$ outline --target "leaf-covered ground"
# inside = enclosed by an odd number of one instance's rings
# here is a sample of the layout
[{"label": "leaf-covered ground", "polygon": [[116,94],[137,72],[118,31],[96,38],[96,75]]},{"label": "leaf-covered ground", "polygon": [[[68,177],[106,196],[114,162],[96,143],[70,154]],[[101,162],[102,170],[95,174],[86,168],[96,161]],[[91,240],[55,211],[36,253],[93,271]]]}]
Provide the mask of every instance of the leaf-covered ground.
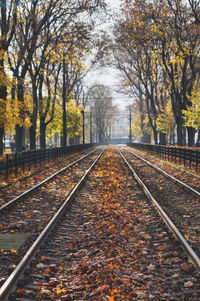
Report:
[{"label": "leaf-covered ground", "polygon": [[[122,151],[124,155],[136,172],[138,174],[159,204],[165,211],[191,246],[199,257],[200,255],[200,218],[199,220],[200,212],[200,197],[186,188],[165,176],[164,175],[148,165],[143,161],[132,155],[133,154],[123,149]],[[177,169],[172,175],[174,176],[184,174]],[[170,169],[161,162],[160,161],[160,166],[164,167],[164,170]],[[185,174],[185,178],[188,179],[188,174]],[[156,161],[156,165],[159,166],[159,162]],[[150,158],[152,162],[154,158]]]},{"label": "leaf-covered ground", "polygon": [[[87,170],[99,154],[100,150],[99,148],[97,151],[93,152],[90,156],[75,164],[73,167],[66,170],[47,183],[35,191],[14,204],[2,212],[1,211],[0,230],[0,286],[3,284],[6,278],[13,270],[17,264],[25,254],[35,238],[39,235],[46,225],[54,215],[61,205],[66,199],[71,191]],[[11,242],[13,237],[13,241],[16,240],[15,235],[19,235],[17,237],[20,241],[19,234],[26,234],[27,239],[23,242],[20,243],[16,250],[15,243],[10,243],[9,249],[6,243],[9,235]],[[12,192],[18,192],[19,187],[13,187]],[[41,179],[45,174],[38,176],[37,180]],[[10,191],[9,198],[12,194]]]},{"label": "leaf-covered ground", "polygon": [[159,158],[159,156],[150,151],[146,151],[139,149],[128,147],[129,150],[144,158],[153,164],[164,170],[171,175],[178,178],[180,180],[197,190],[200,191],[200,168],[199,166],[199,171],[198,175],[194,166],[193,165],[192,170],[190,170],[188,164],[184,167],[183,163],[179,164],[178,158],[176,164],[173,162]]},{"label": "leaf-covered ground", "polygon": [[71,163],[77,160],[91,151],[93,149],[89,149],[81,152],[77,152],[70,154],[63,158],[61,158],[57,161],[52,161],[48,162],[40,167],[40,165],[32,166],[30,172],[27,167],[24,174],[19,168],[19,172],[17,178],[15,177],[14,173],[10,173],[7,181],[5,181],[4,175],[0,174],[0,206],[1,206],[18,195],[22,193],[37,184],[45,179],[54,173]]},{"label": "leaf-covered ground", "polygon": [[71,213],[67,214],[60,226],[53,233],[33,264],[26,278],[27,284],[18,288],[18,295],[23,301],[23,296],[30,296],[35,300],[100,300],[104,301],[123,300],[199,300],[200,289],[198,276],[193,267],[188,261],[183,251],[164,226],[157,214],[145,199],[141,191],[128,172],[117,153],[113,149],[109,148],[96,168],[92,173],[86,185],[72,207]]}]

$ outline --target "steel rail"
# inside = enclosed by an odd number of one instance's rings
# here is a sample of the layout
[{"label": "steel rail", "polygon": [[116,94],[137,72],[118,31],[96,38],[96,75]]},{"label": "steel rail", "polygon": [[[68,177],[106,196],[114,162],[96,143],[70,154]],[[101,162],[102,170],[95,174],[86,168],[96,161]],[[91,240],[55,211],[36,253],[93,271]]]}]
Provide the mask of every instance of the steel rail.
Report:
[{"label": "steel rail", "polygon": [[185,250],[188,256],[196,268],[199,273],[200,273],[200,259],[185,239],[171,220],[162,208],[155,199],[151,193],[143,182],[137,174],[123,155],[120,151],[121,150],[117,149],[119,153],[128,166],[130,170],[133,174],[136,180],[150,201],[152,202],[159,214],[162,218],[167,226],[181,244]]},{"label": "steel rail", "polygon": [[48,182],[54,178],[58,175],[64,172],[87,157],[97,150],[99,148],[96,148],[84,156],[77,160],[71,163],[67,166],[58,171],[49,177],[38,184],[29,189],[16,197],[0,207],[0,212],[6,209],[14,203],[18,201],[24,197],[26,197],[26,196],[47,183]]},{"label": "steel rail", "polygon": [[69,206],[72,202],[75,196],[85,181],[89,174],[96,164],[101,157],[105,150],[106,149],[103,149],[100,154],[95,160],[87,171],[81,179],[73,189],[67,198],[61,206],[57,212],[44,229],[35,241],[26,254],[19,263],[15,269],[12,273],[8,278],[0,289],[0,300],[5,301],[7,301],[9,296],[13,290],[19,278],[22,274],[25,269],[28,265],[43,241],[44,241],[48,234],[52,229],[54,225],[64,213],[65,211]]},{"label": "steel rail", "polygon": [[148,165],[156,170],[161,173],[168,178],[175,181],[181,185],[188,189],[197,195],[200,196],[200,192],[196,190],[180,180],[169,174],[160,168],[151,163],[145,159],[125,148],[123,148],[137,158],[144,162]]}]

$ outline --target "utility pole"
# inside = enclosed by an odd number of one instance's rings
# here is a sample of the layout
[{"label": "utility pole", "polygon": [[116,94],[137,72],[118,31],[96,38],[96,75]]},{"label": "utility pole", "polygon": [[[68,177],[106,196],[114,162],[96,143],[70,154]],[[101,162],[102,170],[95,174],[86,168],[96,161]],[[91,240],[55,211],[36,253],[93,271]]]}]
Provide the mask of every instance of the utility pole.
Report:
[{"label": "utility pole", "polygon": [[85,114],[84,109],[81,111],[82,115],[82,132],[83,140],[83,144],[85,144]]},{"label": "utility pole", "polygon": [[131,105],[129,107],[129,141],[131,144],[132,140],[132,131],[131,127],[132,123]]},{"label": "utility pole", "polygon": [[92,111],[90,106],[90,143],[92,143]]},{"label": "utility pole", "polygon": [[66,144],[67,139],[67,135],[66,118],[66,69],[65,62],[65,58],[63,55],[63,92],[62,99],[63,97],[62,101],[63,117],[63,137],[62,146],[65,147],[66,147],[67,143]]}]

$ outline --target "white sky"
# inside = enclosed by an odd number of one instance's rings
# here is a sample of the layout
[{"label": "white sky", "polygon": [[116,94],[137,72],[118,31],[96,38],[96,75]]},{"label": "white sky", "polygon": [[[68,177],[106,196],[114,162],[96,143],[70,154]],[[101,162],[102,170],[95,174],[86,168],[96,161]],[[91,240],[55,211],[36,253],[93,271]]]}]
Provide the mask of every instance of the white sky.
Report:
[{"label": "white sky", "polygon": [[[107,86],[111,89],[113,98],[113,102],[118,108],[123,110],[126,106],[130,104],[132,101],[124,95],[119,93],[113,90],[117,90],[121,88],[120,85],[120,78],[119,71],[116,70],[112,68],[105,68],[98,71],[92,72],[89,76],[89,80],[90,84],[91,82],[95,84],[101,84]],[[111,8],[116,9],[118,13],[120,10],[120,6],[121,0],[106,0],[106,1]],[[111,24],[109,22],[107,26],[105,25],[107,24],[104,25],[105,29],[110,28]]]},{"label": "white sky", "polygon": [[119,8],[120,4],[120,0],[106,0],[107,3],[112,7],[114,7]]}]

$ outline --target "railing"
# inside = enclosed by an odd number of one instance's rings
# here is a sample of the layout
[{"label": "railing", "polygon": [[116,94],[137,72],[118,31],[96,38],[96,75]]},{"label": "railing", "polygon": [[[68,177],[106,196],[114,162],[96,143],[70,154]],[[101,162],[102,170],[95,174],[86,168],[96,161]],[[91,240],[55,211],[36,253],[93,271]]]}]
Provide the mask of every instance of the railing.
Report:
[{"label": "railing", "polygon": [[27,168],[30,172],[32,166],[36,167],[38,165],[45,165],[47,161],[48,162],[52,160],[52,161],[56,161],[59,158],[63,157],[72,152],[82,150],[94,146],[94,144],[81,144],[77,145],[73,145],[65,147],[46,149],[36,150],[24,151],[20,153],[11,154],[7,154],[4,156],[0,157],[0,174],[5,174],[5,178],[7,179],[10,172],[14,172],[17,178],[18,172],[19,167],[23,173],[24,173]]},{"label": "railing", "polygon": [[151,151],[158,155],[159,155],[159,157],[164,159],[175,163],[184,164],[184,166],[189,165],[189,168],[195,167],[197,174],[199,170],[200,160],[200,150],[199,148],[195,149],[186,148],[182,147],[172,147],[156,145],[151,144],[133,143],[128,143],[127,145],[131,147],[147,150]]}]

